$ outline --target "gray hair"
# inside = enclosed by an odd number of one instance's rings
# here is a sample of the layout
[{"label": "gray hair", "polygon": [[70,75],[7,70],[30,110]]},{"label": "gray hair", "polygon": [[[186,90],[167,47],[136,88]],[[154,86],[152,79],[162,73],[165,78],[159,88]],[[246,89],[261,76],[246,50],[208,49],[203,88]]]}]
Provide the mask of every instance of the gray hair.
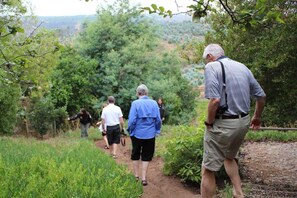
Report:
[{"label": "gray hair", "polygon": [[136,90],[137,92],[137,94],[142,96],[143,95],[148,95],[148,89],[146,85],[142,84],[138,86]]},{"label": "gray hair", "polygon": [[108,96],[108,103],[115,103],[115,98],[112,96]]},{"label": "gray hair", "polygon": [[209,44],[205,49],[204,48],[203,59],[206,59],[207,55],[210,54],[216,58],[218,58],[225,55],[224,51],[220,45],[216,44]]}]

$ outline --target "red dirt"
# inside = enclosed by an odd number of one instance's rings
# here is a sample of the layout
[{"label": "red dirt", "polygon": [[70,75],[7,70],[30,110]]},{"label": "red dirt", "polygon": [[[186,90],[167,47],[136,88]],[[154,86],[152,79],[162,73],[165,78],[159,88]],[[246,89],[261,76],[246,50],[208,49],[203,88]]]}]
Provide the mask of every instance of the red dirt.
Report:
[{"label": "red dirt", "polygon": [[[198,190],[198,186],[196,191],[193,189],[185,186],[181,183],[179,179],[171,176],[165,176],[162,172],[163,164],[163,160],[159,157],[154,157],[152,161],[151,161],[149,165],[147,177],[148,185],[143,187],[143,194],[141,198],[169,198],[179,198],[183,197],[190,198],[199,198],[200,196]],[[127,165],[131,172],[133,171],[132,160],[130,160],[131,150],[131,143],[130,138],[126,138],[126,146],[119,145],[118,157],[116,160],[117,163]],[[109,150],[104,149],[104,140],[99,140],[95,142],[96,146],[97,146],[109,154]]]}]

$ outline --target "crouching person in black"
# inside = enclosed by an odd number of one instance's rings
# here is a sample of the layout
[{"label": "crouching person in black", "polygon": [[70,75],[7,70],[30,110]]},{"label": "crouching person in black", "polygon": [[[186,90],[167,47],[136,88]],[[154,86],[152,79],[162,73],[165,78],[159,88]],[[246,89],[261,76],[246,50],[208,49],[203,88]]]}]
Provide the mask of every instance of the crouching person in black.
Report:
[{"label": "crouching person in black", "polygon": [[88,129],[90,126],[92,119],[92,118],[89,112],[88,112],[83,108],[82,108],[79,113],[72,117],[68,118],[69,121],[71,121],[79,118],[80,120],[81,135],[82,139],[84,137],[88,137]]}]

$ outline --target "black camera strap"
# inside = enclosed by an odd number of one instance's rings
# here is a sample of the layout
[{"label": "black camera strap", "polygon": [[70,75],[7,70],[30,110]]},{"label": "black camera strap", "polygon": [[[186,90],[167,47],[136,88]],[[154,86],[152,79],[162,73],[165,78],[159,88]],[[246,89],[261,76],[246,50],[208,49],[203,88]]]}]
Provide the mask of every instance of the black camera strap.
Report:
[{"label": "black camera strap", "polygon": [[222,70],[223,84],[223,91],[225,94],[225,103],[227,106],[227,99],[226,86],[226,82],[225,71],[223,63],[221,61],[217,61],[220,62]]}]

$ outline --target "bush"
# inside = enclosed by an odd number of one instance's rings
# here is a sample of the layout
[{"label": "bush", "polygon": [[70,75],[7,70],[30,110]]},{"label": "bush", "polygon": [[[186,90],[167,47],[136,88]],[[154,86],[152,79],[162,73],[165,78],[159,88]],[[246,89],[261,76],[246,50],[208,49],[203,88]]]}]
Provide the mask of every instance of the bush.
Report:
[{"label": "bush", "polygon": [[164,170],[165,174],[176,175],[180,177],[184,181],[188,181],[195,182],[199,183],[201,179],[201,165],[203,157],[203,131],[202,127],[197,128],[193,126],[181,126],[174,128],[174,133],[180,133],[176,137],[168,141],[166,146],[167,150],[164,155],[165,164],[164,165]]}]

